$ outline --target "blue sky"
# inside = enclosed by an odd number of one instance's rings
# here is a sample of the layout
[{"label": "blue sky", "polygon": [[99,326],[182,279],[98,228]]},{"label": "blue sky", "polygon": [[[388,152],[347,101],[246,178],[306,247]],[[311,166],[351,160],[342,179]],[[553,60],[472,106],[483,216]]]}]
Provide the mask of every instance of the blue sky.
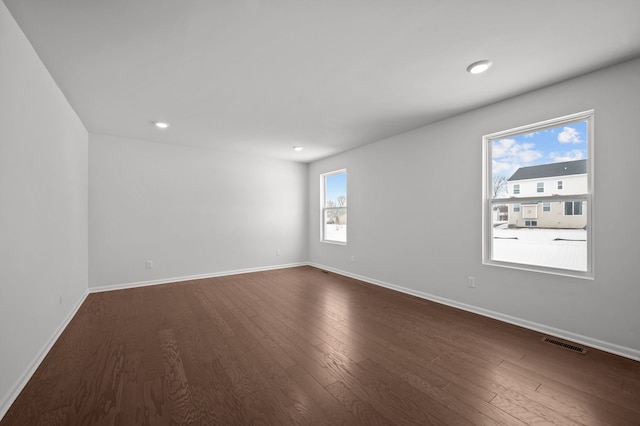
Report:
[{"label": "blue sky", "polygon": [[492,141],[492,160],[493,176],[504,176],[508,179],[518,168],[522,167],[583,159],[587,159],[587,121],[582,121],[535,132],[498,140]]},{"label": "blue sky", "polygon": [[341,195],[347,196],[347,173],[341,173],[337,174],[326,176],[326,182],[325,186],[326,196],[326,200],[334,201],[336,206],[340,206],[336,198]]}]

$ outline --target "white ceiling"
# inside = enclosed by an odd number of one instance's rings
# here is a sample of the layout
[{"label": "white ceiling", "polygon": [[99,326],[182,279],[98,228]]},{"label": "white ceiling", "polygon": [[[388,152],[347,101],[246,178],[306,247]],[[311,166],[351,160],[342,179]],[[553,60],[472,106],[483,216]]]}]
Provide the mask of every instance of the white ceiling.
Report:
[{"label": "white ceiling", "polygon": [[[309,162],[596,69],[640,56],[640,0],[275,0],[3,0],[89,131],[89,132],[250,153],[289,160]],[[491,59],[495,64],[486,74],[473,76],[464,71],[468,64],[480,59]],[[155,120],[167,120],[172,126],[163,132],[150,125]],[[303,152],[293,152],[293,145],[304,145]]]}]

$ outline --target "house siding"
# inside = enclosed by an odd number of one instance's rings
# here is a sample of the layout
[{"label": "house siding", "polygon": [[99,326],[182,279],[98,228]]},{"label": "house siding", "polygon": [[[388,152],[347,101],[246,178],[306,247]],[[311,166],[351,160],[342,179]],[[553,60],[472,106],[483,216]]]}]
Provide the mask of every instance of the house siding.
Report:
[{"label": "house siding", "polygon": [[[520,212],[514,212],[514,205],[511,204],[509,210],[509,227],[530,227],[564,229],[579,229],[584,228],[587,224],[586,207],[586,202],[582,202],[582,215],[565,215],[565,209],[564,202],[550,202],[550,211],[544,211],[542,202],[535,204],[522,204],[520,208]],[[526,221],[537,221],[536,226],[526,225]]]},{"label": "house siding", "polygon": [[[581,215],[566,215],[564,202],[550,202],[550,211],[544,211],[542,201],[535,204],[522,204],[519,212],[514,211],[514,204],[509,205],[508,227],[532,227],[547,228],[580,229],[587,225],[586,202],[583,202]],[[577,175],[555,176],[522,180],[508,181],[508,192],[511,198],[511,202],[514,198],[559,195],[584,194],[588,192],[586,173]],[[538,192],[538,183],[543,183],[544,192]],[[514,194],[514,185],[519,185],[519,194]],[[527,221],[536,221],[535,227],[531,224],[527,225]],[[562,181],[562,188],[558,189],[558,181]]]}]

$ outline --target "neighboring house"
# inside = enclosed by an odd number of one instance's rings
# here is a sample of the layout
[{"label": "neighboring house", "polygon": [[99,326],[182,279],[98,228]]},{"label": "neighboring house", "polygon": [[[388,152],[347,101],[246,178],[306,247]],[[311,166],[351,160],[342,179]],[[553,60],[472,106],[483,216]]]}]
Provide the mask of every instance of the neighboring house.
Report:
[{"label": "neighboring house", "polygon": [[[520,168],[508,179],[507,184],[508,193],[511,198],[540,196],[582,194],[587,193],[587,160],[575,160]],[[509,203],[508,227],[570,228],[575,229],[583,228],[587,225],[586,205],[583,201],[549,202],[539,201],[535,203]]]}]

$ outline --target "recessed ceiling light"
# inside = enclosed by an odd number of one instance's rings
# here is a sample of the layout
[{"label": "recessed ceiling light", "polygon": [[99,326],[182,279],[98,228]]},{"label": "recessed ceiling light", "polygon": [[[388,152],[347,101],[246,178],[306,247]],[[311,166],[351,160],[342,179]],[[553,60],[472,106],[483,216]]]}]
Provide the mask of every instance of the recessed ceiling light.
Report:
[{"label": "recessed ceiling light", "polygon": [[295,146],[292,148],[296,151],[301,151],[305,148],[301,146]]},{"label": "recessed ceiling light", "polygon": [[155,126],[161,129],[165,129],[169,127],[171,125],[169,124],[170,123],[157,121],[153,123]]},{"label": "recessed ceiling light", "polygon": [[490,68],[492,64],[492,61],[488,60],[482,60],[475,62],[468,66],[466,70],[470,73],[473,74],[479,74],[484,72]]}]

